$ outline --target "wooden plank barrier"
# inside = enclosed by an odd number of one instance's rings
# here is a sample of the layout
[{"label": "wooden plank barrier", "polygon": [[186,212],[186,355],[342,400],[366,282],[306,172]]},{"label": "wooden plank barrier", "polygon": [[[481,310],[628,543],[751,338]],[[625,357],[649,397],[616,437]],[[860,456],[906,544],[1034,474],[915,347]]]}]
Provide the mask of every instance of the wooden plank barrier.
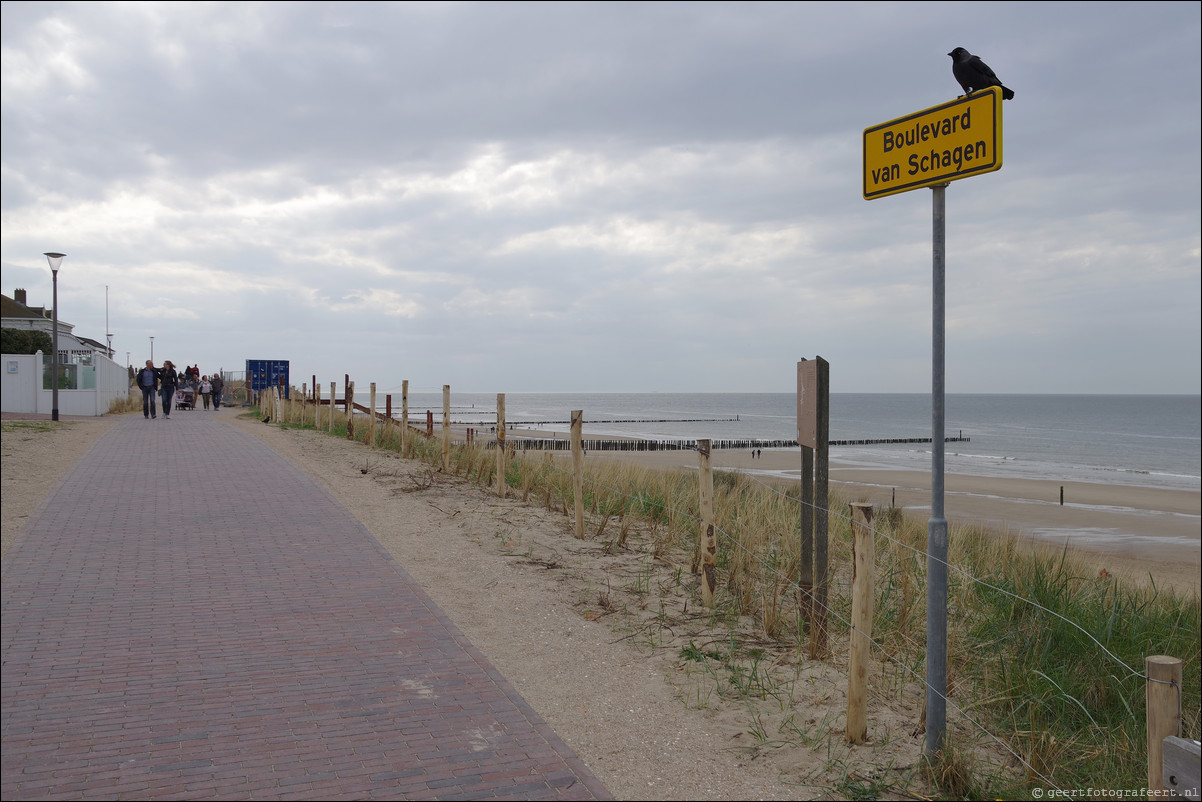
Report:
[{"label": "wooden plank barrier", "polygon": [[1165,790],[1171,792],[1175,797],[1193,800],[1200,800],[1199,788],[1202,783],[1202,746],[1199,742],[1174,736],[1164,738],[1163,744],[1162,775]]}]

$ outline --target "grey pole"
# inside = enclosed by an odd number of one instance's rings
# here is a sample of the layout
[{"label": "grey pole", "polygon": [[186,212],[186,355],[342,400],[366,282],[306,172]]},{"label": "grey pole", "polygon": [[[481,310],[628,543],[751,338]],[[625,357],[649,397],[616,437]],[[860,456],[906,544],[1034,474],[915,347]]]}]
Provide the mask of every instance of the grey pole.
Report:
[{"label": "grey pole", "polygon": [[926,709],[925,753],[933,757],[943,748],[946,726],[947,607],[948,522],[944,516],[944,436],[945,426],[944,405],[945,383],[945,192],[947,184],[932,187],[933,212],[932,427],[932,485],[931,517],[928,523],[928,562],[926,642]]},{"label": "grey pole", "polygon": [[59,410],[59,364],[58,331],[57,273],[62,260],[66,254],[48,252],[44,254],[47,258],[52,271],[53,296],[53,329],[52,348],[53,352],[51,364],[52,368],[52,421],[59,421],[60,417]]}]

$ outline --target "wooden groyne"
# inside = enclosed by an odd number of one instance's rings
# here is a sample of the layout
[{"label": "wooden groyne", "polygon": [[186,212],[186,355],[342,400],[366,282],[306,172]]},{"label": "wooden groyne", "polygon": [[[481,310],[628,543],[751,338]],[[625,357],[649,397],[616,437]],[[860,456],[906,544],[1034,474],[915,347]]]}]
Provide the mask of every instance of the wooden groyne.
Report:
[{"label": "wooden groyne", "polygon": [[[581,441],[585,450],[635,452],[682,450],[696,450],[696,440],[627,440],[589,439]],[[729,440],[711,440],[711,449],[739,449],[794,448],[800,444],[795,440],[774,440],[733,439]],[[511,435],[508,441],[510,446],[518,450],[571,450],[571,443],[569,438],[546,439],[542,438],[529,438]],[[891,444],[930,444],[933,438],[891,438],[879,439],[831,440],[828,444],[835,446],[876,445]],[[944,442],[970,442],[969,437],[947,437]]]},{"label": "wooden groyne", "polygon": [[[587,420],[589,425],[605,424],[658,423],[687,423],[710,422],[739,422],[739,417],[684,419],[675,418],[671,419],[619,419]],[[538,420],[530,421],[523,420],[519,421],[509,421],[507,426],[511,429],[520,429],[543,425],[571,425],[571,420]],[[464,421],[451,421],[452,426],[491,426],[495,425],[495,420],[470,422]]]},{"label": "wooden groyne", "polygon": [[[690,439],[651,440],[647,439],[614,439],[598,438],[582,440],[584,450],[628,452],[638,452],[684,450],[696,450],[696,440]],[[570,424],[571,421],[549,420],[545,421],[519,421],[510,424],[509,447],[519,450],[554,451],[571,450],[571,441],[569,437],[533,438],[512,433],[512,429],[522,429],[534,425]],[[761,439],[724,439],[711,441],[711,448],[724,450],[776,448],[795,448],[799,446],[798,440]],[[896,444],[929,444],[933,442],[931,437],[919,438],[874,438],[829,440],[829,446],[889,445]],[[701,419],[617,419],[589,421],[598,424],[620,423],[721,422],[734,422],[740,420],[736,417]],[[495,432],[494,421],[478,422],[452,421],[451,426],[465,427],[488,426]],[[970,442],[971,438],[962,436],[944,437],[945,443]],[[372,410],[367,406],[355,402],[355,411],[371,414]],[[420,432],[426,431],[417,421],[410,420],[410,428]],[[376,410],[374,414],[380,420],[388,420],[387,415]],[[330,400],[317,400],[317,404],[330,404]],[[494,447],[495,441],[486,441],[486,447]]]}]

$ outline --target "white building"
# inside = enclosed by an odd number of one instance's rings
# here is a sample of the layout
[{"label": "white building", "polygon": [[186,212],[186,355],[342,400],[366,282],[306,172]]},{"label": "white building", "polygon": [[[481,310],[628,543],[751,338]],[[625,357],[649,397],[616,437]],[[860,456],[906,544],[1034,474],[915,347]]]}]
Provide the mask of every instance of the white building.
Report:
[{"label": "white building", "polygon": [[[128,396],[129,380],[127,368],[113,362],[105,344],[73,334],[74,326],[60,319],[58,323],[58,344],[60,371],[59,414],[76,415],[101,415],[108,411],[112,401]],[[39,355],[4,355],[0,405],[4,412],[50,413],[53,409],[50,354]],[[25,289],[16,289],[12,298],[0,294],[0,324],[4,328],[43,331],[53,340],[54,330],[53,311],[44,307],[28,307]]]}]

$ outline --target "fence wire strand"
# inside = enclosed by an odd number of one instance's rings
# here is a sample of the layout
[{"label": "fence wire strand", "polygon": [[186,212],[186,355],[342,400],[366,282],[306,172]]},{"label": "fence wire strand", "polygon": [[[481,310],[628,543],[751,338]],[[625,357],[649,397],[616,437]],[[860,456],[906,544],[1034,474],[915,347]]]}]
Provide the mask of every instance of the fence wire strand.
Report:
[{"label": "fence wire strand", "polygon": [[[858,628],[829,604],[822,604],[812,593],[765,561],[759,555],[742,544],[738,537],[714,523],[714,531],[734,548],[738,549],[760,565],[766,573],[783,581],[783,586],[799,592],[847,627],[850,632],[856,632],[865,637],[879,653],[920,684],[926,691],[935,693],[966,721],[994,742],[1028,770],[1058,792],[1065,793],[1053,781],[1033,766],[1000,737],[996,735],[945,694],[934,688],[902,661],[890,655],[883,644]],[[938,560],[943,565],[970,581],[1038,609],[1074,628],[1095,644],[1110,660],[1125,669],[1129,677],[1136,677],[1145,681],[1172,685],[1177,689],[1179,710],[1178,723],[1180,727],[1183,698],[1182,689],[1173,681],[1154,679],[1128,665],[1082,626],[1060,613],[1032,600],[978,578],[950,561]],[[807,506],[816,511],[852,523],[852,518],[845,513],[783,493],[780,488],[741,468],[729,465],[717,465],[715,469],[737,473],[752,483],[792,503]],[[607,484],[592,477],[584,476],[589,485],[607,490],[622,498],[645,503],[648,499],[628,493],[625,489]],[[922,549],[910,545],[873,526],[867,525],[873,534],[929,560],[932,556]],[[656,503],[660,509],[699,523],[701,519],[688,511]],[[553,459],[539,463],[563,474],[574,476],[574,472],[557,464]],[[533,462],[531,457],[515,450],[514,457]],[[516,443],[512,441],[508,444],[512,449]]]}]

